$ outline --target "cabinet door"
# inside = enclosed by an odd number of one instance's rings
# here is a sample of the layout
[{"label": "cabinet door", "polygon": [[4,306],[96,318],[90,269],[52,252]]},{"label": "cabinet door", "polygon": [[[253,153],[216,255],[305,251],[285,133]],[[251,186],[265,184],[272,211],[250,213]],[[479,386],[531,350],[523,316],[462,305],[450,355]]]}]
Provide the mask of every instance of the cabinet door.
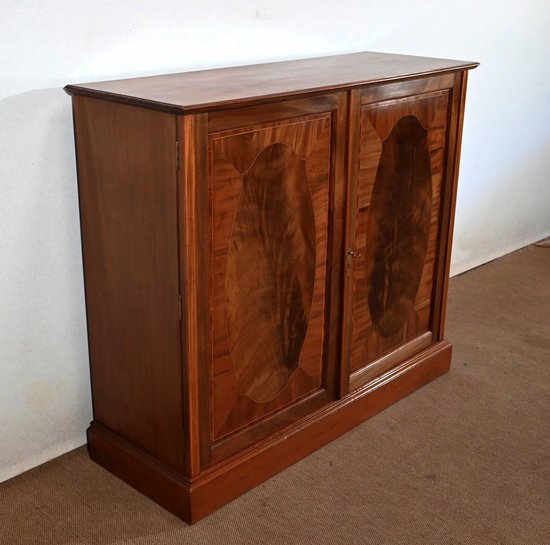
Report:
[{"label": "cabinet door", "polygon": [[349,236],[348,275],[350,295],[349,343],[347,349],[351,389],[361,386],[431,344],[434,339],[432,321],[441,216],[441,192],[444,179],[448,120],[450,112],[450,90],[454,80],[452,75],[403,84],[396,84],[365,89],[354,94],[356,117],[356,149],[352,151],[352,175],[356,184],[352,190]]},{"label": "cabinet door", "polygon": [[334,346],[336,327],[331,333],[330,294],[338,289],[338,278],[331,272],[340,270],[342,249],[339,240],[331,235],[334,229],[341,230],[343,211],[342,186],[343,131],[345,127],[345,94],[325,96],[213,113],[208,116],[208,174],[210,194],[211,296],[211,354],[208,385],[210,395],[207,463],[213,463],[265,437],[326,403],[334,397],[334,357],[328,358],[329,351],[337,352]]}]

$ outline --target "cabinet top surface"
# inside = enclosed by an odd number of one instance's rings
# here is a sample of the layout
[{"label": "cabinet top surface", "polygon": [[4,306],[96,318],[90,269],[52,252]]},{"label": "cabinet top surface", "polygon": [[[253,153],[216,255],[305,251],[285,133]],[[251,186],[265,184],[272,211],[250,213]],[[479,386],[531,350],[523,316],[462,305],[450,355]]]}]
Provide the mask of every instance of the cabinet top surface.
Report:
[{"label": "cabinet top surface", "polygon": [[129,103],[177,113],[186,113],[212,110],[235,105],[253,104],[294,95],[304,95],[420,76],[475,68],[479,64],[474,62],[369,52],[356,53],[260,64],[100,82],[68,85],[64,88],[70,94],[91,96]]}]

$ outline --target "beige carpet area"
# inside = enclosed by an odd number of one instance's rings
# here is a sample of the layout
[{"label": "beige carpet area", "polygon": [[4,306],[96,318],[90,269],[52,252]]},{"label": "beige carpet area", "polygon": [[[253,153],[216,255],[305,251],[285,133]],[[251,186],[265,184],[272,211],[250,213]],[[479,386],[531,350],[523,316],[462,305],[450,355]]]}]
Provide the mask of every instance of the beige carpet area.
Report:
[{"label": "beige carpet area", "polygon": [[550,545],[550,248],[529,247],[451,280],[446,337],[455,345],[451,372],[401,401],[314,454],[191,527],[176,518],[90,461],[83,447],[0,485],[0,541],[1,545],[126,544],[260,545],[301,544],[536,545]]}]

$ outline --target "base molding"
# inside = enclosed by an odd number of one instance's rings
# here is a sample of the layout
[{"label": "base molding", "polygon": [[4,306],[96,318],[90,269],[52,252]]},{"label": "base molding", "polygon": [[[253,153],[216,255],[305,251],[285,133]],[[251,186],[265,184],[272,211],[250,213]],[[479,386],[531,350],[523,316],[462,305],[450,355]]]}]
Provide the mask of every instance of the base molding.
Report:
[{"label": "base molding", "polygon": [[184,477],[164,466],[111,431],[96,422],[92,422],[87,431],[88,451],[91,459],[183,520],[190,522],[189,484]]},{"label": "base molding", "polygon": [[450,366],[452,347],[447,341],[440,341],[354,391],[344,398],[333,402],[268,439],[204,471],[193,480],[188,480],[182,475],[162,465],[112,432],[94,421],[88,430],[88,446],[90,458],[188,523],[193,523],[340,436],[360,423],[424,385],[447,372]]}]

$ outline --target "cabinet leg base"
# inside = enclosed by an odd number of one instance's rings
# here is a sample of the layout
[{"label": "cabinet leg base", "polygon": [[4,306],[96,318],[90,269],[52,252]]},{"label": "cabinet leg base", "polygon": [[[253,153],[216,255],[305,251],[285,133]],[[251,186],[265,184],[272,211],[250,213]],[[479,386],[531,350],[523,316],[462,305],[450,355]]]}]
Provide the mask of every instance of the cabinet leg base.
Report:
[{"label": "cabinet leg base", "polygon": [[191,520],[189,498],[189,484],[185,478],[161,464],[117,435],[96,422],[92,422],[87,431],[88,451],[91,459],[177,516],[188,522]]},{"label": "cabinet leg base", "polygon": [[435,344],[348,395],[345,399],[335,401],[280,433],[239,454],[204,471],[196,479],[190,480],[163,466],[94,421],[88,430],[88,448],[92,459],[188,523],[193,523],[328,443],[360,423],[449,370],[451,358],[451,346],[446,340]]}]

